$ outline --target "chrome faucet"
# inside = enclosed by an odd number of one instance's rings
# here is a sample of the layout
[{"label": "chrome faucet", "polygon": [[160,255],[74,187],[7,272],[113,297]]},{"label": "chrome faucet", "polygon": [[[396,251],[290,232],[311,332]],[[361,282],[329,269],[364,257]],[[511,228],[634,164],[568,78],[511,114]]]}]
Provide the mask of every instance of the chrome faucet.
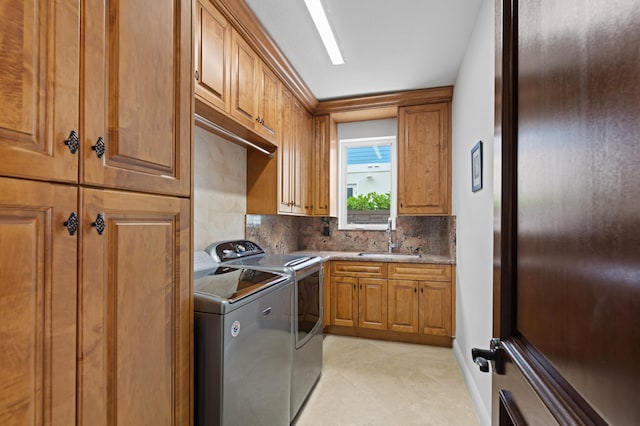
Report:
[{"label": "chrome faucet", "polygon": [[386,231],[388,235],[388,252],[391,253],[393,249],[397,247],[397,244],[393,243],[392,234],[392,219],[390,216],[388,219],[387,225],[387,229]]}]

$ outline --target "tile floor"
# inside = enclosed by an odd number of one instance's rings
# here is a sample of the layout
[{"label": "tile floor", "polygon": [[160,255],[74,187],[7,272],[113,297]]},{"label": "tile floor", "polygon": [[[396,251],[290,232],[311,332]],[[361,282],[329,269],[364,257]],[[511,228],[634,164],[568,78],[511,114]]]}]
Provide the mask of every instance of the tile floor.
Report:
[{"label": "tile floor", "polygon": [[431,346],[364,339],[331,335],[326,335],[324,341],[323,373],[317,385],[295,422],[295,426],[382,425],[479,425],[478,419],[451,349]]}]

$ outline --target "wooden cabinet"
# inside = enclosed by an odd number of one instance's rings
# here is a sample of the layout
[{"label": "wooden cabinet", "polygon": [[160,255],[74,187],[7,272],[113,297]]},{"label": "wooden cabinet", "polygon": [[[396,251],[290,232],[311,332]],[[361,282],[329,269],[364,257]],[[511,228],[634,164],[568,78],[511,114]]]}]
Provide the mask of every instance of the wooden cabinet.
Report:
[{"label": "wooden cabinet", "polygon": [[312,214],[318,216],[329,216],[330,184],[330,115],[322,115],[313,117],[313,153],[311,157],[312,162],[311,166],[312,174]]},{"label": "wooden cabinet", "polygon": [[229,114],[231,105],[230,98],[231,37],[232,27],[226,18],[213,6],[209,0],[197,0],[195,4],[195,43],[194,56],[195,68],[194,73],[195,83],[194,90],[195,96],[208,105]]},{"label": "wooden cabinet", "polygon": [[[186,0],[150,5],[137,2],[87,2],[80,11],[78,1],[13,3],[0,7],[4,23],[1,62],[4,73],[0,77],[0,177],[0,186],[0,340],[8,345],[0,353],[0,424],[191,424],[191,321],[190,200],[192,103],[191,56],[191,2]],[[75,144],[69,136],[71,129],[77,132],[77,152],[70,153]]]},{"label": "wooden cabinet", "polygon": [[382,263],[375,263],[335,261],[331,263],[331,325],[365,328],[383,330],[387,329],[387,294],[386,265]]},{"label": "wooden cabinet", "polygon": [[0,353],[0,424],[51,424],[70,425],[75,424],[76,402],[76,335],[77,251],[78,235],[71,236],[63,224],[72,212],[77,212],[77,189],[71,186],[17,179],[0,178],[0,339],[2,346]]},{"label": "wooden cabinet", "polygon": [[278,118],[280,111],[279,99],[280,83],[275,74],[267,67],[244,39],[234,30],[232,34],[231,81],[231,115],[245,126],[253,129],[267,139],[277,144],[279,136],[278,127]]},{"label": "wooden cabinet", "polygon": [[455,327],[455,317],[453,289],[453,269],[452,265],[404,263],[394,263],[359,261],[331,261],[329,271],[330,296],[325,306],[329,312],[329,320],[325,330],[330,333],[346,334],[366,337],[450,346]]},{"label": "wooden cabinet", "polygon": [[83,96],[80,103],[83,113],[80,155],[82,159],[81,182],[92,185],[174,195],[190,195],[190,158],[192,115],[191,0],[157,3],[152,6],[142,2],[88,2],[82,11],[81,36],[83,62],[81,80],[83,87]]},{"label": "wooden cabinet", "polygon": [[292,95],[288,89],[281,87],[281,106],[280,110],[282,127],[280,144],[278,148],[277,157],[271,158],[252,150],[247,151],[247,214],[310,214],[311,210],[309,189],[310,185],[310,167],[312,124],[312,118],[308,111]]},{"label": "wooden cabinet", "polygon": [[[0,175],[74,183],[78,181],[78,152],[72,153],[64,141],[70,140],[69,144],[79,143],[79,73],[80,67],[79,35],[80,22],[78,0],[62,0],[54,2],[18,2],[4,3],[0,10],[3,26],[2,31],[0,63],[0,156]],[[70,138],[71,132],[75,132],[75,138]]]},{"label": "wooden cabinet", "polygon": [[[188,424],[190,417],[190,384],[192,308],[190,278],[190,223],[189,200],[185,199],[105,190],[81,189],[82,207],[80,226],[83,237],[81,257],[78,334],[79,338],[78,417],[81,424]],[[98,214],[102,215],[102,222],[96,220]]]},{"label": "wooden cabinet", "polygon": [[405,215],[445,215],[451,212],[451,134],[450,103],[435,103],[431,104],[403,107],[398,108],[398,214]]},{"label": "wooden cabinet", "polygon": [[388,267],[389,285],[390,290],[389,329],[396,331],[449,337],[453,335],[453,324],[452,269],[452,265],[438,265],[399,263],[390,263]]}]

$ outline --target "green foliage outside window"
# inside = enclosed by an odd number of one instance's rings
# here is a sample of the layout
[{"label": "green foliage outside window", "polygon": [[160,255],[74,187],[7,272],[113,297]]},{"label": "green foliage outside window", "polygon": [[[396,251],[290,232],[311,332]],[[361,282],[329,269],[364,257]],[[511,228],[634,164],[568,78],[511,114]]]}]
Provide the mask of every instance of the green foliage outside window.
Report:
[{"label": "green foliage outside window", "polygon": [[361,194],[357,196],[352,196],[347,198],[347,210],[389,210],[391,203],[391,196],[390,192],[379,194],[375,192],[371,192],[367,194]]}]

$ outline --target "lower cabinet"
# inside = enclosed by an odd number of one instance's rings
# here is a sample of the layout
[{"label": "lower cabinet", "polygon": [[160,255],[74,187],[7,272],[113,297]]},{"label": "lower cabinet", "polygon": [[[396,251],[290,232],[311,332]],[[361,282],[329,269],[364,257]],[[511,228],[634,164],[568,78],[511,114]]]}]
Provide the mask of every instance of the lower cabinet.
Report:
[{"label": "lower cabinet", "polygon": [[454,301],[452,287],[453,265],[343,261],[332,261],[330,268],[330,321],[326,331],[340,334],[359,335],[366,337],[434,344],[450,346],[454,330]]},{"label": "lower cabinet", "polygon": [[331,278],[333,310],[332,324],[349,327],[357,327],[383,330],[387,329],[387,280],[378,278],[360,278],[349,276],[336,276]]},{"label": "lower cabinet", "polygon": [[76,186],[7,178],[0,178],[0,340],[3,346],[0,354],[0,424],[84,424],[88,425],[129,424],[178,425],[190,423],[191,363],[191,322],[190,199],[84,188]]}]

